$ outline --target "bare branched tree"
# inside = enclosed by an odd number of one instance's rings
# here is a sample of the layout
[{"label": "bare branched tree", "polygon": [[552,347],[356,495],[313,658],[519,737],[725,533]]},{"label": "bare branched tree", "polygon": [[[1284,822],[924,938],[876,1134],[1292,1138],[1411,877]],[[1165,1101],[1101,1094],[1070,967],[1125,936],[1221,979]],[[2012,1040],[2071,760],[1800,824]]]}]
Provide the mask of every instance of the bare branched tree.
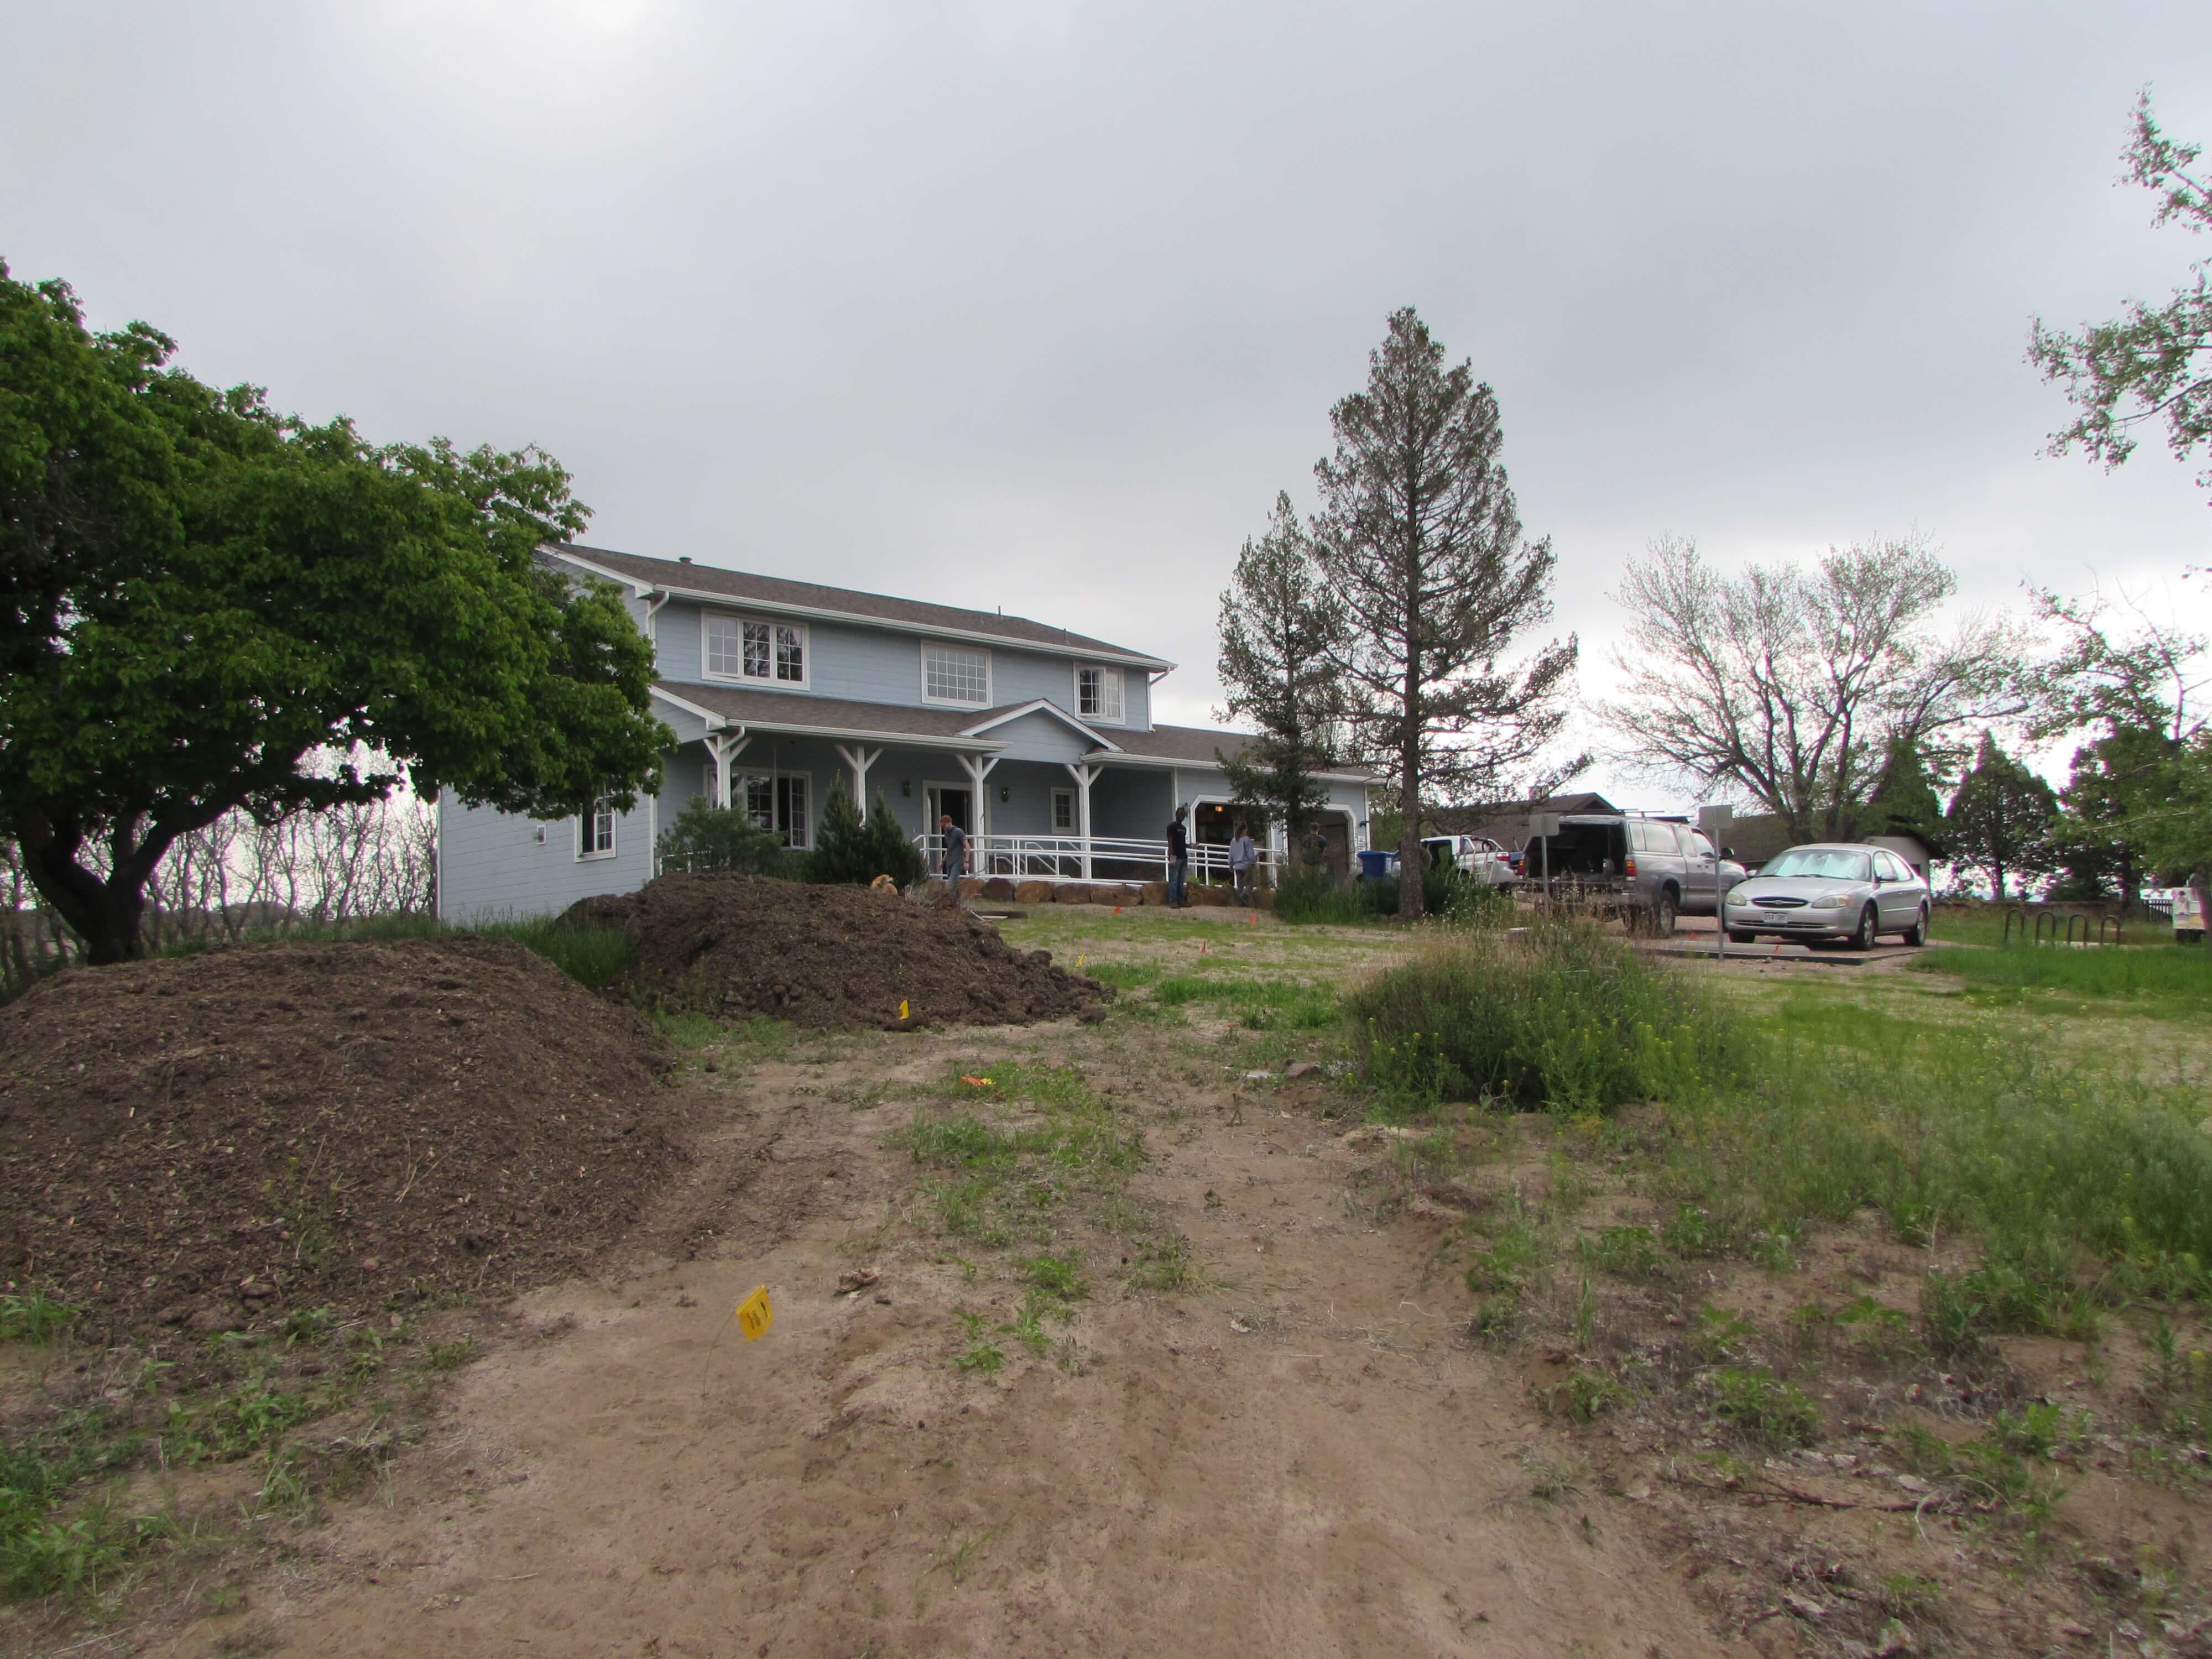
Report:
[{"label": "bare branched tree", "polygon": [[1623,694],[1601,711],[1619,734],[1613,758],[1645,774],[1688,777],[1703,787],[1733,787],[1785,820],[1793,839],[1844,836],[1893,739],[1911,743],[1942,765],[1964,752],[1962,728],[2021,713],[2016,640],[2002,622],[1974,617],[1946,637],[1936,632],[1937,614],[1956,588],[1953,573],[1917,538],[1833,549],[1810,571],[1790,565],[1753,567],[1732,580],[1712,570],[1687,540],[1662,538],[1630,568],[1617,599],[1631,611],[1630,644],[1614,653],[1626,678]]}]

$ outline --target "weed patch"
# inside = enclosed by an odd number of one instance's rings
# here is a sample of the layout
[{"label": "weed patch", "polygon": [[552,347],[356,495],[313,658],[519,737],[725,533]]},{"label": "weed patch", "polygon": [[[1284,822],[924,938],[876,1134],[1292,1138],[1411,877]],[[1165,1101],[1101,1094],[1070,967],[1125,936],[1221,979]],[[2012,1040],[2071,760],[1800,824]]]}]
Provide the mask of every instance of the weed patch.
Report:
[{"label": "weed patch", "polygon": [[1421,1110],[1450,1099],[1480,1099],[1516,1107],[1601,1114],[1640,1099],[1696,1100],[1734,1071],[1738,1047],[1731,1022],[1698,1001],[1682,978],[1647,963],[1626,945],[1583,923],[1547,921],[1510,935],[1477,931],[1376,979],[1344,999],[1345,1022],[1361,1070],[1388,1103]]}]

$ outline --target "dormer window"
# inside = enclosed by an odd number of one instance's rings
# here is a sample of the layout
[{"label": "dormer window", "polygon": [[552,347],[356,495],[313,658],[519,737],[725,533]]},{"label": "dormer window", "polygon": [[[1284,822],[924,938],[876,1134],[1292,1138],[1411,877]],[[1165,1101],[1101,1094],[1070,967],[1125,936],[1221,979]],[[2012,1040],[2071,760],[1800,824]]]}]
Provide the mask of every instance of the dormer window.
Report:
[{"label": "dormer window", "polygon": [[991,660],[988,651],[926,642],[922,647],[924,702],[981,708],[990,703]]},{"label": "dormer window", "polygon": [[1076,669],[1078,713],[1084,717],[1118,724],[1125,720],[1122,672],[1118,668],[1083,665]]},{"label": "dormer window", "polygon": [[807,630],[802,626],[710,612],[703,614],[703,659],[707,677],[802,687],[806,684]]}]

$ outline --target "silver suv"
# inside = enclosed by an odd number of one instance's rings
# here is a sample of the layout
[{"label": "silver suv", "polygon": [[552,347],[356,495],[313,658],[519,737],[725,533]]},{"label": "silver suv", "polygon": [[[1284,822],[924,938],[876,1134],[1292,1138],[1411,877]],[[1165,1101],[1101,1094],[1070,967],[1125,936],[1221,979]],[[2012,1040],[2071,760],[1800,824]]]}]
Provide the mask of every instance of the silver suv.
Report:
[{"label": "silver suv", "polygon": [[1548,874],[1554,890],[1566,883],[1580,891],[1613,894],[1644,913],[1655,933],[1672,934],[1678,915],[1717,915],[1722,896],[1743,880],[1746,871],[1728,849],[1716,849],[1702,830],[1683,820],[1618,814],[1575,814],[1562,817],[1558,836],[1530,839],[1523,851],[1520,872],[1523,886],[1540,890]]}]

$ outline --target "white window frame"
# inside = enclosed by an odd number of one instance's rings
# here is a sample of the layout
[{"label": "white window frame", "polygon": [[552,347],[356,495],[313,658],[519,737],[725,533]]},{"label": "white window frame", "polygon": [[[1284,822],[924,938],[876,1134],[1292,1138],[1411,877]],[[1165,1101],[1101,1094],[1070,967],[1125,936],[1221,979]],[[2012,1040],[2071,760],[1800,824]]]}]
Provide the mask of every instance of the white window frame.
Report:
[{"label": "white window frame", "polygon": [[[1051,833],[1055,835],[1079,833],[1079,817],[1075,789],[1065,787],[1054,787],[1051,791]],[[1066,823],[1062,824],[1060,807],[1064,801],[1066,805]]]},{"label": "white window frame", "polygon": [[[611,805],[605,803],[595,803],[592,811],[577,817],[576,860],[580,862],[611,859],[617,856],[619,815]],[[597,830],[603,820],[605,830],[605,843],[603,848],[591,845],[598,841]]]},{"label": "white window frame", "polygon": [[[774,799],[775,781],[781,779],[799,779],[804,784],[805,803],[804,821],[797,826],[798,839],[787,839],[786,845],[794,851],[811,851],[814,844],[814,829],[819,807],[812,772],[791,769],[740,768],[732,775],[732,801],[733,809],[751,816],[746,786],[757,779],[769,783],[771,803]],[[777,827],[772,823],[765,827],[774,830]],[[790,829],[781,831],[789,836]]]},{"label": "white window frame", "polygon": [[[1117,726],[1127,725],[1127,687],[1126,672],[1117,665],[1093,663],[1078,663],[1073,667],[1074,709],[1079,718],[1092,723]],[[1113,676],[1121,707],[1111,713],[1085,711],[1083,705],[1082,678],[1086,672]]]},{"label": "white window frame", "polygon": [[[739,684],[767,689],[810,690],[812,660],[811,630],[803,623],[714,607],[702,607],[700,613],[700,664],[702,678],[706,681]],[[737,629],[738,672],[715,669],[712,665],[712,628],[716,621],[727,622]],[[749,626],[766,628],[769,634],[767,673],[758,676],[744,672],[744,629]],[[801,676],[796,680],[779,678],[776,672],[780,645],[779,629],[795,634],[800,654]]]},{"label": "white window frame", "polygon": [[[986,708],[992,707],[994,669],[992,652],[987,647],[949,641],[924,639],[920,644],[921,696],[924,705],[965,708]],[[929,690],[929,653],[933,650],[950,653],[956,652],[981,658],[983,672],[983,692],[979,702],[933,696]]]}]

